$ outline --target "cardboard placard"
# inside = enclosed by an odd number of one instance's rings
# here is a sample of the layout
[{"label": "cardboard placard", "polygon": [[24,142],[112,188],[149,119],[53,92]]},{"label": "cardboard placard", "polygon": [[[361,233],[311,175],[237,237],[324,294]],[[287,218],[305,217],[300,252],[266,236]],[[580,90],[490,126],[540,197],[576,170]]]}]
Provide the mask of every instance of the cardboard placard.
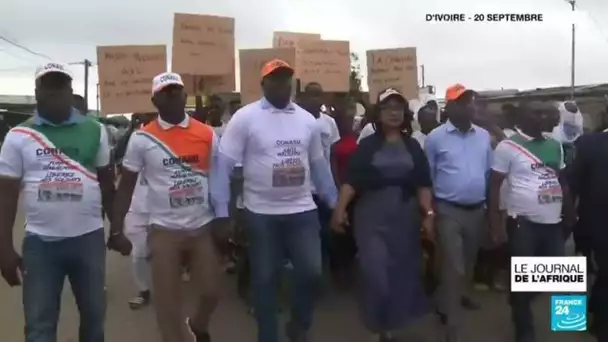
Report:
[{"label": "cardboard placard", "polygon": [[202,15],[175,13],[174,17],[172,59],[172,71],[180,74],[203,75],[228,75],[234,70],[235,22],[234,18]]},{"label": "cardboard placard", "polygon": [[349,90],[350,86],[350,47],[348,41],[335,41],[322,40],[318,41],[302,41],[298,43],[300,53],[298,62],[299,76],[302,86],[312,82],[319,82],[326,92],[345,92]]},{"label": "cardboard placard", "polygon": [[295,77],[298,78],[300,77],[299,65],[301,64],[300,59],[300,55],[299,42],[308,41],[317,41],[322,39],[320,34],[277,31],[273,33],[273,48],[296,48],[296,60],[293,66],[295,69]]},{"label": "cardboard placard", "polygon": [[311,41],[321,40],[321,34],[307,33],[290,32],[280,31],[275,31],[273,34],[273,48],[297,48],[298,41],[306,41],[313,40]]},{"label": "cardboard placard", "polygon": [[367,51],[367,78],[369,90],[369,98],[372,103],[375,103],[379,92],[389,87],[397,89],[409,100],[418,99],[418,73],[416,52],[416,48],[415,47],[405,48],[374,50]]},{"label": "cardboard placard", "polygon": [[151,101],[152,78],[167,70],[166,45],[132,45],[130,46],[97,46],[97,52],[98,70],[101,112],[103,115],[119,113],[152,112],[156,111]]},{"label": "cardboard placard", "polygon": [[233,66],[232,71],[229,75],[202,76],[187,74],[181,74],[185,86],[185,90],[188,95],[203,95],[227,93],[230,93],[236,90],[235,73],[235,62],[233,57]]},{"label": "cardboard placard", "polygon": [[280,59],[291,65],[295,63],[295,48],[278,48],[276,49],[254,49],[240,50],[239,54],[240,64],[240,87],[241,103],[244,105],[258,100],[262,97],[261,84],[261,70],[265,64],[274,59]]}]

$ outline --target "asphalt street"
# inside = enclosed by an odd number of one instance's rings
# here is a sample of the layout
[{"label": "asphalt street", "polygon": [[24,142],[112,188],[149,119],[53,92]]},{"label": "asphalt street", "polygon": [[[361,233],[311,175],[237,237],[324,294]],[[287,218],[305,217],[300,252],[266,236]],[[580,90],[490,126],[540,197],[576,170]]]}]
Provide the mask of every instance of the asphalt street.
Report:
[{"label": "asphalt street", "polygon": [[[131,261],[112,252],[107,259],[108,306],[106,328],[106,342],[160,342],[154,315],[154,307],[149,307],[139,311],[131,311],[126,303],[135,292],[130,270]],[[317,309],[311,342],[365,342],[372,341],[359,322],[356,303],[350,294],[329,294],[321,301]],[[479,292],[475,294],[483,309],[466,313],[466,333],[464,342],[505,342],[512,341],[508,307],[505,294],[489,292]],[[212,321],[211,332],[214,342],[255,342],[255,326],[253,318],[247,313],[247,309],[235,294],[235,281],[227,275],[225,290],[221,303]],[[23,312],[21,302],[21,290],[17,288],[10,288],[0,280],[0,342],[23,342]],[[550,310],[549,297],[541,296],[534,302],[534,307],[538,338],[539,342],[590,342],[594,340],[584,333],[562,333],[550,332],[549,318]],[[58,342],[77,342],[78,314],[67,280],[63,298]],[[440,330],[436,320],[431,314],[402,331],[406,342],[438,342]],[[21,215],[15,227],[15,242],[18,247],[23,235],[23,220]],[[186,313],[192,301],[186,296],[183,300]],[[188,283],[183,283],[187,291]]]}]

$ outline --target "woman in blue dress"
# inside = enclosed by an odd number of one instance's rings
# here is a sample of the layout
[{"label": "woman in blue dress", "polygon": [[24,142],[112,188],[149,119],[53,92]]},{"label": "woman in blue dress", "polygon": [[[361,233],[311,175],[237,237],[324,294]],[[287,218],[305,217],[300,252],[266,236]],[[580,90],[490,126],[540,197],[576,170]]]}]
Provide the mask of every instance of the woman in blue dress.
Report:
[{"label": "woman in blue dress", "polygon": [[361,291],[360,306],[361,317],[366,328],[376,335],[379,342],[398,341],[394,332],[428,312],[426,298],[420,275],[421,262],[420,231],[421,224],[428,230],[427,234],[432,235],[433,212],[432,207],[431,184],[428,162],[418,142],[411,137],[411,126],[412,114],[409,110],[407,100],[396,89],[387,89],[379,94],[375,122],[375,133],[361,140],[350,161],[345,184],[340,188],[340,197],[332,219],[332,228],[340,233],[348,223],[347,208],[354,200],[354,236],[357,244]]}]

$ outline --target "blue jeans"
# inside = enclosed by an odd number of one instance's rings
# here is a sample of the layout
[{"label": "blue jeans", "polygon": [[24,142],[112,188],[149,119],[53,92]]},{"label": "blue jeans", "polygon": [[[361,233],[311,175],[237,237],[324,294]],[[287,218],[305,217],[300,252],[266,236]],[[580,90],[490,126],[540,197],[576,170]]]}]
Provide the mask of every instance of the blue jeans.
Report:
[{"label": "blue jeans", "polygon": [[317,207],[317,213],[320,225],[321,250],[322,254],[322,264],[325,266],[329,266],[331,257],[331,235],[330,222],[332,214],[332,209],[327,206],[317,195],[313,195],[313,199]]},{"label": "blue jeans", "polygon": [[60,314],[61,296],[65,277],[68,277],[80,314],[79,342],[104,342],[105,294],[104,290],[105,274],[105,241],[103,228],[92,232],[81,236],[54,241],[46,241],[35,235],[26,236],[23,242],[23,260],[26,273],[24,277],[23,290],[23,302],[25,317],[25,328],[26,342],[57,342],[57,326]]},{"label": "blue jeans", "polygon": [[320,226],[316,210],[293,214],[283,215],[270,215],[258,214],[245,210],[246,231],[249,244],[249,255],[252,273],[252,284],[253,304],[258,327],[258,342],[278,342],[278,306],[276,293],[285,253],[293,264],[293,288],[291,292],[291,321],[289,325],[290,332],[295,334],[304,333],[309,330],[312,324],[314,302],[322,272],[321,257]]},{"label": "blue jeans", "polygon": [[[542,224],[531,222],[523,218],[514,219],[510,217],[507,222],[508,240],[508,244],[511,257],[524,256],[565,256],[565,242],[564,233],[561,223],[555,224]],[[535,293],[519,292],[510,292],[510,300],[512,319],[514,324],[516,341],[529,341],[525,339],[534,336],[533,314],[531,308],[531,302]]]}]

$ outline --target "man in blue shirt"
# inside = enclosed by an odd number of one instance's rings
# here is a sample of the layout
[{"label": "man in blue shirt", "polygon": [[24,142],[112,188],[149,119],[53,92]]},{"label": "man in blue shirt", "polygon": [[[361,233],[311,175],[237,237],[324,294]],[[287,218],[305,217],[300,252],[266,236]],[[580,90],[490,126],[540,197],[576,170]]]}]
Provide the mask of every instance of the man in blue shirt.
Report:
[{"label": "man in blue shirt", "polygon": [[472,123],[475,112],[475,93],[459,84],[449,87],[446,94],[446,113],[448,120],[429,134],[425,143],[425,150],[430,166],[436,207],[437,223],[437,237],[442,259],[442,283],[439,290],[439,310],[443,320],[447,327],[446,342],[461,341],[462,306],[472,309],[479,308],[466,294],[470,283],[484,221],[487,181],[491,163],[491,142],[489,133],[484,129]]}]

